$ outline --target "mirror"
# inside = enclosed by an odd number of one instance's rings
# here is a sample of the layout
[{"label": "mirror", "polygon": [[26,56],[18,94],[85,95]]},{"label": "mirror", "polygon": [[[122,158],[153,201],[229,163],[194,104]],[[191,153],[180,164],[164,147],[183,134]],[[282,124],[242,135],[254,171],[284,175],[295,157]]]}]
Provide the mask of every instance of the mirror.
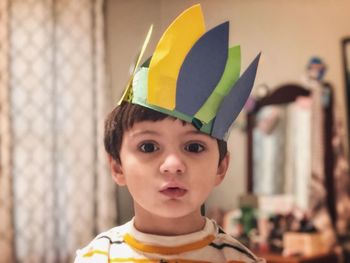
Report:
[{"label": "mirror", "polygon": [[299,85],[289,84],[279,87],[272,93],[260,99],[256,100],[254,108],[248,115],[248,192],[260,195],[269,195],[286,194],[292,196],[296,205],[300,208],[307,209],[309,201],[309,192],[312,170],[312,122],[312,97],[309,90]]},{"label": "mirror", "polygon": [[333,175],[335,166],[332,150],[332,134],[334,126],[332,88],[327,82],[321,85],[317,85],[309,89],[299,85],[293,84],[282,85],[278,87],[271,93],[257,100],[247,116],[247,127],[248,145],[247,168],[248,172],[247,185],[247,192],[254,194],[288,194],[293,197],[295,206],[304,210],[314,209],[320,206],[320,200],[324,200],[333,222],[336,220],[334,183]]}]

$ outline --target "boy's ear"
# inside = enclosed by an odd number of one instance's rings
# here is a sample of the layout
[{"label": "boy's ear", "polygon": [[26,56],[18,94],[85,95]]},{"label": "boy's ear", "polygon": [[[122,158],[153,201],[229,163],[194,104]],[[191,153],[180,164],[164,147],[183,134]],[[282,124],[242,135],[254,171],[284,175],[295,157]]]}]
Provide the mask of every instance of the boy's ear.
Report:
[{"label": "boy's ear", "polygon": [[111,170],[111,174],[113,179],[118,185],[122,186],[126,185],[125,178],[124,174],[123,173],[122,167],[120,162],[115,160],[112,156],[109,155],[108,157],[109,165]]},{"label": "boy's ear", "polygon": [[215,186],[219,185],[221,183],[225,176],[228,168],[229,166],[230,159],[230,155],[228,151],[225,156],[221,162],[220,162],[217,170]]}]

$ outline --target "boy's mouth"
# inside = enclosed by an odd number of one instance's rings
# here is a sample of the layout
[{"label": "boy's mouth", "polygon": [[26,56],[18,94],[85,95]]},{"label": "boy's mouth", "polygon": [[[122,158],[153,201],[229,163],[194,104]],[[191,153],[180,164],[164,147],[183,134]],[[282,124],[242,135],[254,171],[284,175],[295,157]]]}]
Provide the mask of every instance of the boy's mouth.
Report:
[{"label": "boy's mouth", "polygon": [[172,198],[179,198],[183,196],[187,193],[187,190],[181,187],[177,186],[172,186],[168,185],[170,186],[165,186],[160,190],[160,194],[161,193],[166,196]]}]

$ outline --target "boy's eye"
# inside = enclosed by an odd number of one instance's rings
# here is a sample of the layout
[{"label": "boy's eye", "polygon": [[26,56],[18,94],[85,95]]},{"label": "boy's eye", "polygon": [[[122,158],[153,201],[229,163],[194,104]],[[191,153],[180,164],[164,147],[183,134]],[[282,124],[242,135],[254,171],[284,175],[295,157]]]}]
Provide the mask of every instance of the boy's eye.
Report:
[{"label": "boy's eye", "polygon": [[189,143],[191,144],[187,144],[185,147],[185,150],[189,152],[191,152],[198,153],[203,151],[204,150],[204,146],[198,143]]},{"label": "boy's eye", "polygon": [[157,151],[159,149],[158,146],[153,143],[144,143],[140,145],[139,148],[142,152],[147,153],[151,153]]}]

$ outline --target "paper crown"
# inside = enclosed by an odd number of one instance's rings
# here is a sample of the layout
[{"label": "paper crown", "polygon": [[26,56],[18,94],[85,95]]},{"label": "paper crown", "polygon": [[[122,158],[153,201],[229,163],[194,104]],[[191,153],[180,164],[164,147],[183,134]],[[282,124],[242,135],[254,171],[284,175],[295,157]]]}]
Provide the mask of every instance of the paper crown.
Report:
[{"label": "paper crown", "polygon": [[131,103],[141,105],[191,123],[199,130],[218,139],[227,140],[228,132],[230,127],[242,109],[253,87],[260,55],[257,56],[240,77],[241,57],[240,46],[228,47],[229,22],[225,22],[206,32],[201,8],[199,4],[187,9],[175,19],[162,36],[151,58],[139,67],[142,56],[149,41],[152,30],[152,25],[144,43],[125,91],[120,101],[127,101]]}]

